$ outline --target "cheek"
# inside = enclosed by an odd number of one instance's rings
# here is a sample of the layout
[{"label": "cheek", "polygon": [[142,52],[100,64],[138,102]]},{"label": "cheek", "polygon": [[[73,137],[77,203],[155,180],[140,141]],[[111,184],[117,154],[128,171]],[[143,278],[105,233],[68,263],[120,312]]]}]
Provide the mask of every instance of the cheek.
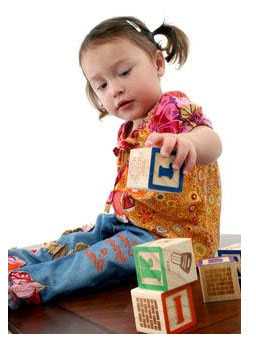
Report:
[{"label": "cheek", "polygon": [[97,93],[96,94],[96,95],[99,100],[99,102],[103,104],[104,105],[106,105],[107,101],[108,101],[107,98],[106,94],[99,92]]},{"label": "cheek", "polygon": [[159,80],[155,71],[156,70],[149,69],[145,69],[141,74],[136,77],[135,78],[133,81],[136,88],[142,90],[142,91],[146,89],[149,91],[154,89],[158,86]]},{"label": "cheek", "polygon": [[114,111],[114,105],[113,101],[109,96],[105,96],[104,99],[103,97],[101,102],[106,110],[112,112]]}]

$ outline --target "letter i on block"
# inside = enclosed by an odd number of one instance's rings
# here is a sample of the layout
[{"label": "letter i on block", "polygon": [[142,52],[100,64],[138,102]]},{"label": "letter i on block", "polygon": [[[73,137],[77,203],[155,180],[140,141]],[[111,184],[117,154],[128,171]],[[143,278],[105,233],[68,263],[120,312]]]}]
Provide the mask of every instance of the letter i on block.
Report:
[{"label": "letter i on block", "polygon": [[169,157],[163,157],[160,153],[160,148],[136,148],[131,150],[130,153],[129,165],[127,183],[127,188],[138,189],[147,189],[152,191],[165,192],[181,192],[183,185],[183,167],[179,170],[173,170],[172,163],[174,159],[174,155],[170,155]]},{"label": "letter i on block", "polygon": [[195,259],[193,251],[191,239],[189,238],[175,238],[171,239],[165,238],[164,238],[138,245],[133,248],[133,253],[135,258],[135,262],[138,284],[139,287],[146,289],[164,291],[176,288],[187,283],[194,282],[197,278]]},{"label": "letter i on block", "polygon": [[178,288],[164,292],[137,288],[131,290],[133,308],[134,312],[136,327],[137,331],[145,333],[180,333],[193,327],[196,323],[196,316],[193,301],[191,285],[185,285]]},{"label": "letter i on block", "polygon": [[240,288],[238,279],[237,266],[237,262],[231,257],[213,257],[215,258],[204,259],[198,263],[198,268],[199,270],[201,287],[203,295],[203,301],[205,302],[224,301],[229,300],[240,299]]}]

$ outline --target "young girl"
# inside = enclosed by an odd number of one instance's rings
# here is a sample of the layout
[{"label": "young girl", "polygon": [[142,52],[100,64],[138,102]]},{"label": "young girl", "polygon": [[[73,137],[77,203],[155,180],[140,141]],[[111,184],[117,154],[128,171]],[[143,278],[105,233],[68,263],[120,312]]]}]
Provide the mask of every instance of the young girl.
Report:
[{"label": "young girl", "polygon": [[[80,64],[87,81],[87,94],[99,112],[101,118],[110,114],[125,120],[119,129],[117,146],[114,150],[117,160],[117,175],[114,187],[107,201],[105,213],[98,216],[94,226],[85,225],[74,230],[68,230],[56,241],[43,245],[37,250],[15,249],[9,250],[9,306],[16,309],[22,303],[39,303],[48,301],[57,295],[69,293],[81,288],[85,290],[94,287],[99,287],[114,280],[124,280],[136,273],[132,251],[132,246],[159,238],[190,237],[192,241],[196,260],[213,256],[218,246],[219,236],[220,202],[220,188],[219,175],[216,161],[221,152],[221,142],[212,129],[210,121],[203,115],[201,107],[191,102],[184,93],[177,91],[162,93],[159,80],[165,74],[165,61],[184,65],[188,54],[188,38],[178,27],[163,24],[152,33],[140,20],[133,17],[117,17],[105,21],[96,26],[87,36],[81,46],[79,56]],[[126,188],[129,153],[131,148],[160,146],[162,155],[169,156],[174,149],[177,154],[173,166],[177,170],[184,164],[184,184],[182,193],[164,193],[130,189]],[[169,43],[164,47],[160,46],[155,39],[156,34],[165,35]],[[114,214],[108,213],[112,205]]]}]

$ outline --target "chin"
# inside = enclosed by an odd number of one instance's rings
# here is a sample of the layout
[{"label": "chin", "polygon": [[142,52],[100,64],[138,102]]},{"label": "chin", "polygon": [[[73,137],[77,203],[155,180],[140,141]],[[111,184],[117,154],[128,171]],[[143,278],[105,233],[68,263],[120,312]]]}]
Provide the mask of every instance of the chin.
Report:
[{"label": "chin", "polygon": [[128,113],[117,114],[115,115],[121,119],[125,120],[126,121],[133,121],[142,119],[146,117],[148,115],[140,113],[135,113],[137,114],[126,112]]},{"label": "chin", "polygon": [[143,114],[137,115],[132,118],[133,121],[137,120],[141,120],[145,118],[147,115],[147,113]]},{"label": "chin", "polygon": [[127,114],[120,115],[116,115],[121,119],[122,119],[126,121],[132,121],[138,118],[134,118],[134,116],[132,115],[129,115],[127,112]]}]

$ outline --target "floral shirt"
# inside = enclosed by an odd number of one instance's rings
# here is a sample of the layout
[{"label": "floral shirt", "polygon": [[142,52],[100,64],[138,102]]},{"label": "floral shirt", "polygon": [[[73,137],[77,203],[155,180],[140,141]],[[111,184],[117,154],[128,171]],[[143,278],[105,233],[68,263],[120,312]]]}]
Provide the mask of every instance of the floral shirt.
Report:
[{"label": "floral shirt", "polygon": [[183,237],[191,238],[196,260],[213,256],[218,247],[219,239],[220,205],[221,199],[220,180],[217,162],[206,165],[196,165],[184,178],[183,191],[178,193],[171,193],[155,192],[147,190],[130,189],[126,188],[130,149],[143,147],[147,138],[152,132],[177,134],[187,132],[198,126],[203,125],[211,127],[211,123],[203,114],[201,107],[191,102],[185,93],[174,91],[163,94],[160,99],[143,120],[137,129],[133,130],[133,121],[128,121],[121,125],[118,134],[118,143],[114,150],[117,160],[117,168],[118,172],[114,187],[107,202],[106,211],[108,212],[112,204],[116,217],[126,222],[131,222],[135,225],[149,231],[160,238],[174,238]]}]

